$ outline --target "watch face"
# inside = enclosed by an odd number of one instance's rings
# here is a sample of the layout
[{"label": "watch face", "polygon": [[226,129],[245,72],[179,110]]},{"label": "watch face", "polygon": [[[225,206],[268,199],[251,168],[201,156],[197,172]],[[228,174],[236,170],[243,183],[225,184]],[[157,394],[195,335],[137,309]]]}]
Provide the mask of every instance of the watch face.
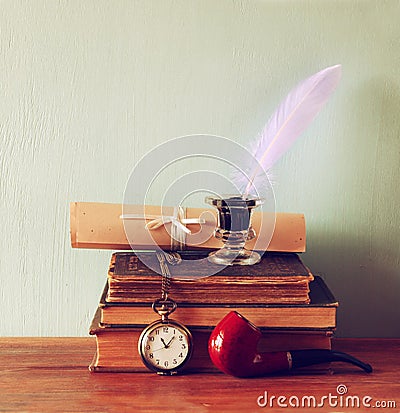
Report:
[{"label": "watch face", "polygon": [[163,321],[159,320],[149,325],[142,333],[139,339],[138,346],[139,352],[145,365],[152,370],[162,373],[174,373],[184,365],[190,358],[192,350],[192,338],[188,329],[184,326],[172,320]]}]

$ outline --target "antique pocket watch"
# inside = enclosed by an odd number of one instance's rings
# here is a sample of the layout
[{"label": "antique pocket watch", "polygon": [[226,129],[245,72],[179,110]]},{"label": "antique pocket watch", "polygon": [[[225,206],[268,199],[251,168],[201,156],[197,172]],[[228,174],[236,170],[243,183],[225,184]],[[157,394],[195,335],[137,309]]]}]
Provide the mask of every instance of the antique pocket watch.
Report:
[{"label": "antique pocket watch", "polygon": [[138,345],[138,350],[144,364],[150,369],[162,375],[170,375],[175,374],[187,363],[191,356],[193,348],[193,340],[190,331],[182,324],[167,317],[176,309],[177,305],[175,301],[168,297],[170,282],[170,273],[166,263],[164,253],[157,253],[162,273],[162,297],[154,301],[152,305],[153,310],[160,315],[161,319],[157,320],[146,327],[142,332],[139,338]]}]

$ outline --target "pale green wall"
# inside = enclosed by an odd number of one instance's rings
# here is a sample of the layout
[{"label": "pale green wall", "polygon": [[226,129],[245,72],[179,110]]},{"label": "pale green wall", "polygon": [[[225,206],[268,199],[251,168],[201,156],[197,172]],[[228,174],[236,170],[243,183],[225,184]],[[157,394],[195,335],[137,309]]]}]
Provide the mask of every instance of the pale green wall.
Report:
[{"label": "pale green wall", "polygon": [[0,2],[0,195],[1,335],[85,335],[105,280],[110,251],[72,250],[69,245],[68,203],[75,200],[121,202],[126,181],[135,162],[155,145],[173,137],[202,132],[225,136],[244,144],[257,134],[280,100],[301,79],[325,67],[338,63],[343,64],[343,79],[337,92],[303,137],[275,170],[277,210],[306,213],[309,249],[303,259],[314,271],[322,273],[341,302],[338,334],[346,336],[400,336],[399,308],[400,272],[399,198],[400,158],[400,3],[396,1],[187,1],[4,1]]}]

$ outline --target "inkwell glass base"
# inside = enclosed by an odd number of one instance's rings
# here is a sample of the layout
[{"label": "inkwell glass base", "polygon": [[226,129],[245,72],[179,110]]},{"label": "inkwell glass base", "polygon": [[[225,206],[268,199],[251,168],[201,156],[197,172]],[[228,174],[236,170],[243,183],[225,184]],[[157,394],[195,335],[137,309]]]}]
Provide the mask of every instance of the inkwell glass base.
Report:
[{"label": "inkwell glass base", "polygon": [[223,196],[209,196],[204,200],[209,204],[217,208],[218,214],[218,226],[214,232],[214,236],[225,244],[222,248],[209,254],[208,259],[211,263],[227,266],[230,265],[252,265],[257,263],[261,260],[261,256],[256,252],[245,249],[245,243],[255,237],[255,232],[251,226],[251,220],[252,210],[262,203],[260,198],[250,197],[245,199],[237,195],[227,195]]}]

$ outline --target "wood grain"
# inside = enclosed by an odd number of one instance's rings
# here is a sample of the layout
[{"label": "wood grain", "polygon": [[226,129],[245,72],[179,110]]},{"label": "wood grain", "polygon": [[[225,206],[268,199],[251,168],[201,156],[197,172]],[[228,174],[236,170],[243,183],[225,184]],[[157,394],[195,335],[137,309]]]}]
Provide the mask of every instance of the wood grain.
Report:
[{"label": "wood grain", "polygon": [[[395,401],[398,407],[385,410],[398,413],[400,406],[400,385],[399,381],[400,359],[400,339],[338,339],[333,342],[336,349],[349,352],[358,357],[373,364],[375,371],[369,375],[347,365],[335,364],[331,374],[309,374],[301,373],[253,379],[238,379],[222,374],[198,374],[170,377],[162,377],[149,373],[132,374],[126,373],[115,374],[111,373],[91,374],[87,368],[95,348],[94,340],[89,338],[0,338],[0,412],[98,412],[176,412],[253,412],[262,410],[257,404],[257,398],[266,391],[270,395],[298,396],[310,395],[319,398],[330,393],[337,396],[336,387],[341,384],[347,385],[349,395],[361,397],[372,396],[371,404],[377,401]],[[363,411],[367,409],[334,409],[327,404],[315,411]],[[266,407],[266,411],[281,412],[285,410],[275,405]]]}]

